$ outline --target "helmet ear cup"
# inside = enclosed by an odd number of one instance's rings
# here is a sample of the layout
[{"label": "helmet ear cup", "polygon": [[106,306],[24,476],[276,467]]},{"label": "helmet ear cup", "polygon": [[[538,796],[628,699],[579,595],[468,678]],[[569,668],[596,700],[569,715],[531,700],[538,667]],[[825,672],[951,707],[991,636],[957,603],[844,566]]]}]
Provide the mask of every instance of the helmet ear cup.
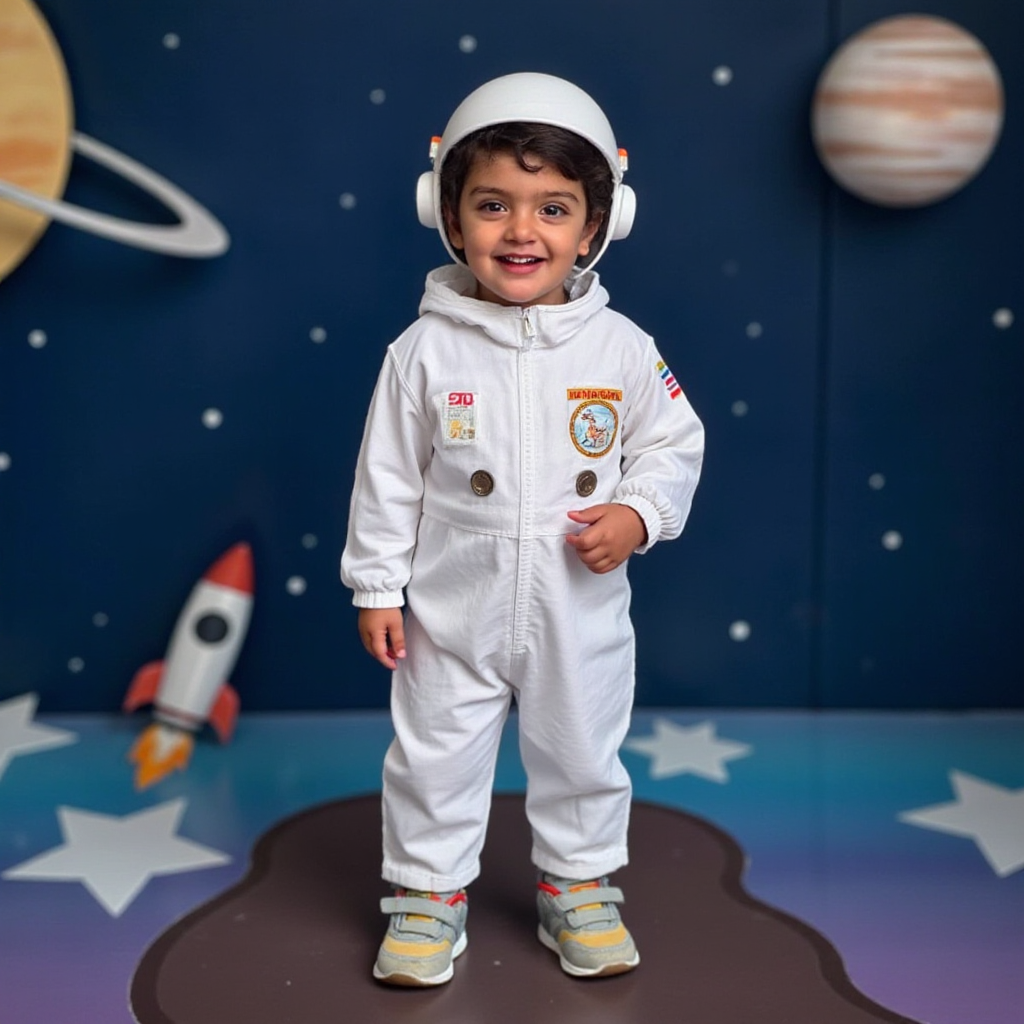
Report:
[{"label": "helmet ear cup", "polygon": [[439,228],[435,210],[434,199],[435,175],[431,170],[423,173],[418,178],[416,190],[416,201],[418,217],[421,224],[428,228]]},{"label": "helmet ear cup", "polygon": [[635,218],[636,206],[636,198],[634,190],[629,185],[620,185],[618,191],[617,214],[613,211],[614,220],[609,229],[609,235],[612,240],[620,240],[626,238],[630,233]]}]

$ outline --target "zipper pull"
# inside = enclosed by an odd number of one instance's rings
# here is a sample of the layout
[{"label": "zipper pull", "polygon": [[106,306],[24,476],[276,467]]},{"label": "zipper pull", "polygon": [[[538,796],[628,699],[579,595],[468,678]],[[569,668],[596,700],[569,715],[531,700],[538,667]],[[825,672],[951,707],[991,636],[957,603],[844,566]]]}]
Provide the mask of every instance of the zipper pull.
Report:
[{"label": "zipper pull", "polygon": [[525,338],[529,340],[536,338],[536,328],[533,320],[532,307],[528,307],[523,309],[522,313]]}]

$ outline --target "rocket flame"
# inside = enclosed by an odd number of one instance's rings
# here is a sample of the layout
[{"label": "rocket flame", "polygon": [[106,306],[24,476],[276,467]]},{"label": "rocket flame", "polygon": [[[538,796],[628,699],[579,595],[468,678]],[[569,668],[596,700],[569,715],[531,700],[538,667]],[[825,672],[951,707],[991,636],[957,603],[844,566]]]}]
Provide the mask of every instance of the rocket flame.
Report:
[{"label": "rocket flame", "polygon": [[141,790],[160,781],[176,770],[184,770],[188,765],[194,745],[193,737],[190,733],[157,722],[147,727],[133,746],[127,759],[136,766],[135,781],[136,788]]}]

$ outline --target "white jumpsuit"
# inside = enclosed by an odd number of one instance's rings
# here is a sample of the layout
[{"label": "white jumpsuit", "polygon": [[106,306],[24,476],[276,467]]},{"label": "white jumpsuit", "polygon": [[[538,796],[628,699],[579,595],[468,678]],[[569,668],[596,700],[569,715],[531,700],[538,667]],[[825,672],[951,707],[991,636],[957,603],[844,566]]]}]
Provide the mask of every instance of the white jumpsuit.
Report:
[{"label": "white jumpsuit", "polygon": [[617,753],[628,729],[634,687],[634,650],[625,564],[601,576],[586,568],[564,536],[582,530],[566,512],[612,501],[634,507],[647,527],[645,547],[679,534],[689,512],[703,454],[703,427],[648,336],[607,306],[608,295],[593,271],[576,278],[566,305],[509,308],[468,297],[476,284],[464,266],[449,266],[430,273],[418,320],[389,347],[369,410],[356,475],[341,575],[359,607],[392,607],[406,604],[407,655],[393,675],[391,703],[395,735],[383,765],[384,878],[397,885],[438,892],[464,887],[478,875],[500,735],[513,695],[516,699],[535,866],[560,877],[589,878],[608,874],[628,861],[626,840],[631,786]]}]

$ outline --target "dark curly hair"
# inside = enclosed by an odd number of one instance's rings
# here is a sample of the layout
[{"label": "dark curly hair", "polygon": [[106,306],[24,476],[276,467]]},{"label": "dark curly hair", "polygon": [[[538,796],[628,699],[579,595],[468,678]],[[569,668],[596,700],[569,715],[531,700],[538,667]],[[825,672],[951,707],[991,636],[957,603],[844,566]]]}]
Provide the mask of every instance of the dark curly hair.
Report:
[{"label": "dark curly hair", "polygon": [[[601,222],[590,247],[590,255],[577,258],[577,264],[584,268],[595,253],[599,252],[605,236],[614,192],[614,180],[607,160],[594,145],[575,133],[556,126],[527,122],[507,122],[479,129],[458,142],[447,155],[441,169],[441,204],[446,230],[448,217],[457,217],[463,186],[478,156],[512,155],[522,169],[535,174],[544,166],[552,167],[568,180],[581,183],[585,195],[587,224],[599,218]],[[459,256],[463,256],[462,250],[455,249]]]}]

